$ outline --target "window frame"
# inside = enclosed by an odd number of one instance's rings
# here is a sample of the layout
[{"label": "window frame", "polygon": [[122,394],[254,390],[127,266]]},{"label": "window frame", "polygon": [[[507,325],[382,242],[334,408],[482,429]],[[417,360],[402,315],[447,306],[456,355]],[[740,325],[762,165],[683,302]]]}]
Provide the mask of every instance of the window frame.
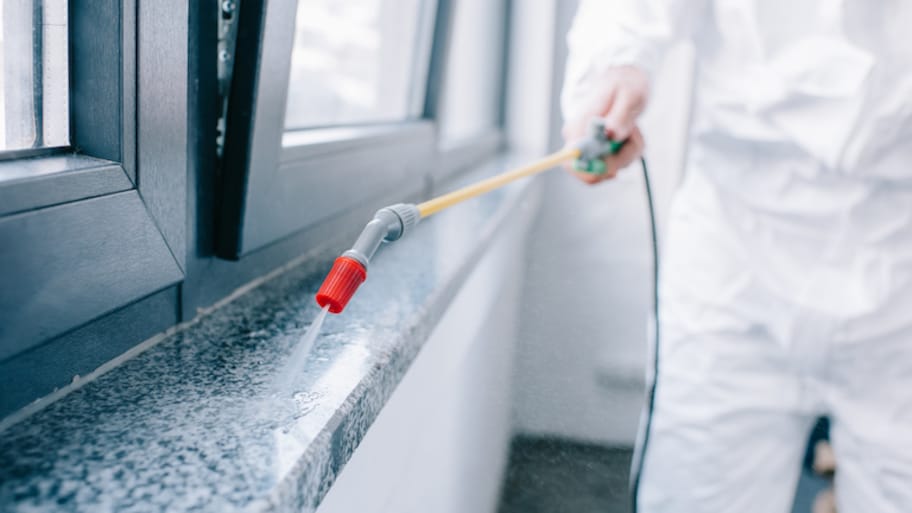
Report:
[{"label": "window frame", "polygon": [[[234,261],[267,247],[385,193],[399,191],[402,197],[415,196],[426,189],[427,169],[436,165],[436,126],[433,119],[433,91],[441,65],[435,65],[442,34],[437,30],[447,22],[449,1],[439,0],[428,9],[430,37],[426,87],[423,101],[418,97],[420,118],[401,122],[344,126],[321,129],[285,131],[284,121],[297,8],[296,0],[274,1],[246,0],[241,3],[232,87],[227,122],[222,204],[218,240],[218,255]],[[324,199],[338,196],[344,189],[345,203],[332,203]],[[317,171],[333,168],[332,177]],[[311,142],[295,143],[309,136]]]},{"label": "window frame", "polygon": [[[499,0],[504,11],[503,16],[502,39],[500,60],[502,67],[502,72],[495,87],[498,96],[499,110],[495,125],[475,135],[465,138],[442,142],[438,137],[437,153],[439,161],[447,163],[431,176],[432,184],[439,184],[448,180],[461,171],[494,155],[505,147],[507,140],[505,132],[505,115],[510,32],[512,10],[511,5],[513,0]],[[436,120],[439,125],[445,122],[445,113],[441,112],[445,94],[446,75],[449,70],[448,61],[448,54],[454,28],[453,0],[440,0],[448,14],[445,18],[438,19],[439,26],[435,28],[435,33],[439,32],[443,35],[435,45],[435,54],[431,64],[440,67],[434,71],[434,96],[429,99],[427,108],[428,116]]]},{"label": "window frame", "polygon": [[[185,247],[187,143],[186,124],[187,42],[187,5],[177,0],[138,2],[134,0],[103,0],[88,3],[69,1],[68,6],[70,101],[70,148],[38,152],[37,156],[0,161],[0,365],[6,366],[25,353],[110,313],[176,285],[184,278]],[[87,349],[76,342],[65,350],[74,356]]]},{"label": "window frame", "polygon": [[[125,57],[135,53],[135,0],[124,2],[117,13],[117,23],[111,25],[98,25],[96,20],[110,18],[114,2],[109,1],[76,7],[71,2],[68,6],[68,72],[70,76],[70,145],[66,147],[41,148],[5,151],[0,162],[0,215],[8,215],[127,190],[135,186],[135,127],[130,118],[135,118],[135,82],[121,78],[135,75],[135,59]],[[31,173],[23,173],[23,167],[29,168]],[[120,68],[120,74],[109,71]]]}]

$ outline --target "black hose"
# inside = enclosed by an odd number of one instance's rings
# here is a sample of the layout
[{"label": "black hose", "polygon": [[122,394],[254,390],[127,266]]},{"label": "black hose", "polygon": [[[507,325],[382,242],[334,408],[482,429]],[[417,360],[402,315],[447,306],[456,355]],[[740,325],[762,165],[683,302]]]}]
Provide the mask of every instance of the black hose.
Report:
[{"label": "black hose", "polygon": [[654,329],[653,366],[652,381],[649,387],[647,398],[645,426],[643,428],[643,436],[640,446],[639,454],[636,459],[631,488],[632,513],[638,513],[638,494],[647,448],[649,441],[654,409],[659,367],[659,342],[660,338],[658,277],[659,271],[659,257],[658,234],[653,195],[647,165],[644,157],[640,158],[643,174],[651,228],[653,267],[653,313]]}]

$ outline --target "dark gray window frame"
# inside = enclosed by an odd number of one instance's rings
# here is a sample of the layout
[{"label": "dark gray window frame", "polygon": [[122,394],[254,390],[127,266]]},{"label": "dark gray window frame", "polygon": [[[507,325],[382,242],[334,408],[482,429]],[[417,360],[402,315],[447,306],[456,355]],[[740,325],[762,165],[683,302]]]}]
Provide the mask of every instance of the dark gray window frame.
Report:
[{"label": "dark gray window frame", "polygon": [[[444,67],[450,9],[448,0],[439,0],[435,8],[427,87],[420,119],[398,123],[285,132],[284,118],[297,3],[293,0],[281,1],[245,0],[241,5],[234,75],[229,106],[226,140],[223,199],[218,240],[219,256],[230,259],[241,258],[341,214],[372,198],[397,192],[404,198],[422,193],[441,166],[454,167],[438,158],[435,118],[441,72]],[[499,136],[495,145],[472,145],[473,152],[484,146],[487,155],[500,147]],[[330,200],[345,197],[344,204]],[[459,163],[478,160],[461,158]]]},{"label": "dark gray window frame", "polygon": [[[72,360],[95,362],[90,370],[124,350],[122,344],[100,349],[81,338],[67,336],[94,320],[159,296],[172,304],[172,313],[139,323],[159,327],[177,322],[179,309],[174,286],[183,280],[186,255],[185,229],[186,224],[188,8],[186,1],[101,0],[93,2],[70,2],[68,11],[70,39],[70,148],[28,158],[0,161],[0,369],[4,369],[0,389],[13,390],[7,380],[22,378],[17,361],[35,361],[37,352],[68,354]],[[3,393],[0,409],[8,409],[14,395],[29,396],[29,386],[17,384],[16,394]],[[31,365],[28,377],[50,371],[49,363]]]},{"label": "dark gray window frame", "polygon": [[[135,2],[106,1],[77,6],[71,4],[68,10],[70,40],[80,42],[69,47],[70,101],[70,148],[26,151],[23,159],[10,159],[15,153],[7,153],[0,165],[0,215],[23,212],[133,188],[136,182],[135,157],[135,81],[121,78],[135,76]],[[114,21],[108,24],[97,23],[101,19]],[[69,172],[79,173],[79,178]]]}]

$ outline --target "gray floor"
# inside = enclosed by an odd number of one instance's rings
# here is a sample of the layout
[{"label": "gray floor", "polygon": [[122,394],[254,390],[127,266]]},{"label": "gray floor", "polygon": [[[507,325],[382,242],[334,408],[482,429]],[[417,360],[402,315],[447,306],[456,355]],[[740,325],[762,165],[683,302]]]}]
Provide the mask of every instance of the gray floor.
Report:
[{"label": "gray floor", "polygon": [[520,437],[514,440],[499,513],[626,513],[630,511],[629,488],[629,470],[632,453],[630,449],[608,448],[559,440]]},{"label": "gray floor", "polygon": [[[506,477],[499,513],[630,513],[630,504],[628,486],[630,461],[633,453],[630,449],[609,448],[560,440],[519,437],[513,441],[509,466]],[[814,496],[826,485],[824,480],[806,473],[799,484],[794,513],[808,513]]]}]

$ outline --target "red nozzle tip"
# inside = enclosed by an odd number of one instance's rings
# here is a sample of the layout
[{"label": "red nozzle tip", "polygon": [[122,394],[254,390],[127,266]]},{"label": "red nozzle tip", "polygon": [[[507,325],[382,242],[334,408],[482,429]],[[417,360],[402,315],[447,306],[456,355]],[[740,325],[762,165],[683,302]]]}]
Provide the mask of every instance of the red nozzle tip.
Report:
[{"label": "red nozzle tip", "polygon": [[343,256],[336,259],[333,266],[316,295],[316,302],[322,307],[329,306],[329,312],[336,314],[341,313],[358,288],[366,279],[367,275],[365,267],[355,259]]}]

